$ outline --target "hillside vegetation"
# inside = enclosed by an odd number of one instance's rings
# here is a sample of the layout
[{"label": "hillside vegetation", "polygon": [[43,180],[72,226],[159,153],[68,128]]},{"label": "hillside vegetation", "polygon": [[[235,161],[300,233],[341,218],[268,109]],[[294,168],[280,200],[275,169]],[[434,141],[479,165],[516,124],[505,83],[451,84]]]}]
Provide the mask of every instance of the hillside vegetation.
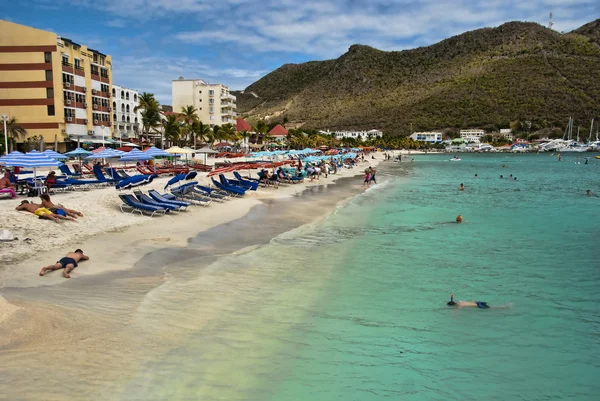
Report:
[{"label": "hillside vegetation", "polygon": [[412,125],[413,131],[457,127],[508,128],[510,121],[530,121],[539,126],[565,125],[571,115],[584,126],[593,117],[600,117],[600,19],[567,34],[562,34],[533,23],[511,22],[496,28],[484,28],[459,35],[430,46],[400,52],[387,52],[361,45],[353,45],[339,59],[284,65],[246,88],[244,95],[238,92],[238,111],[252,121],[263,119],[280,122],[286,116],[292,126],[322,129],[366,129],[379,128],[388,133],[409,134]]}]

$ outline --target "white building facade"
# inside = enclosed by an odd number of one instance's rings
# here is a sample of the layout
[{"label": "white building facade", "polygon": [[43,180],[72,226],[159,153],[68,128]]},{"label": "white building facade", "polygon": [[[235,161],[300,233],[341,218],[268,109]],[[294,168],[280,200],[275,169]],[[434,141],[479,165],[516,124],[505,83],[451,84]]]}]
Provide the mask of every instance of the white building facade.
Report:
[{"label": "white building facade", "polygon": [[460,130],[460,137],[466,141],[464,142],[473,143],[471,142],[478,143],[480,142],[481,137],[485,135],[485,131],[480,129],[468,129],[464,130]]},{"label": "white building facade", "polygon": [[141,121],[141,110],[135,111],[139,103],[138,99],[139,95],[138,91],[117,85],[112,84],[112,110],[114,126],[114,138],[118,140],[119,138],[126,140],[137,137],[141,131],[142,122]]},{"label": "white building facade", "polygon": [[[380,138],[383,136],[383,132],[379,130],[374,129],[367,131],[338,131],[334,132],[337,139],[350,138],[360,139],[364,141],[369,139]],[[325,132],[330,135],[329,131]]]},{"label": "white building facade", "polygon": [[423,141],[433,143],[438,143],[443,141],[443,134],[440,132],[415,132],[409,137],[412,139],[418,141]]},{"label": "white building facade", "polygon": [[197,109],[197,114],[200,120],[211,127],[215,125],[232,124],[236,124],[236,97],[231,95],[228,87],[220,84],[211,84],[199,79],[185,79],[181,76],[179,79],[172,81],[172,106],[174,112],[181,112],[182,108],[191,105]]},{"label": "white building facade", "polygon": [[504,137],[510,141],[513,141],[514,138],[511,129],[500,129],[500,135]]}]

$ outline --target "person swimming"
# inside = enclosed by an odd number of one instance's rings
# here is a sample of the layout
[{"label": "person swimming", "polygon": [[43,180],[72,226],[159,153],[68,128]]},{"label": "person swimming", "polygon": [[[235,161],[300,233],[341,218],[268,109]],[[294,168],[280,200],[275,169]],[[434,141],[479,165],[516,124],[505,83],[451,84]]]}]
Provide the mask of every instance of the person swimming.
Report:
[{"label": "person swimming", "polygon": [[488,302],[480,301],[454,301],[454,294],[451,294],[451,298],[449,302],[447,302],[447,305],[459,308],[459,309],[463,307],[474,307],[482,309],[488,309],[491,307],[486,303]]},{"label": "person swimming", "polygon": [[500,179],[503,179],[504,178],[503,175],[500,175]]},{"label": "person swimming", "polygon": [[463,191],[465,190],[464,184],[462,183],[461,183],[458,190]]},{"label": "person swimming", "polygon": [[458,224],[462,223],[463,219],[462,215],[458,215],[456,219],[456,223],[458,223]]}]

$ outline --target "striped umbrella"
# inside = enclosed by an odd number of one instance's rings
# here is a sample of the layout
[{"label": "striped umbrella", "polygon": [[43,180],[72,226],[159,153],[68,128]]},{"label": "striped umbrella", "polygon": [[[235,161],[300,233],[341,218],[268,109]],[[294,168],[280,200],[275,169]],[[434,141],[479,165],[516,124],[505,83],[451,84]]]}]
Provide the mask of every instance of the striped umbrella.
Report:
[{"label": "striped umbrella", "polygon": [[152,146],[144,151],[144,153],[148,154],[154,157],[165,156],[163,157],[172,156],[171,154],[165,151]]},{"label": "striped umbrella", "polygon": [[70,157],[76,157],[87,156],[93,153],[91,152],[81,148],[76,148],[75,150],[68,152],[67,152],[63,155]]},{"label": "striped umbrella", "polygon": [[127,152],[118,151],[111,148],[107,148],[97,153],[95,153],[86,157],[87,160],[96,159],[105,159],[118,158],[124,155],[127,155]]},{"label": "striped umbrella", "polygon": [[130,161],[134,161],[149,160],[154,158],[154,156],[136,149],[132,149],[132,150],[121,157],[119,161],[123,162]]},{"label": "striped umbrella", "polygon": [[54,151],[50,149],[48,149],[43,152],[42,153],[53,159],[58,160],[66,159],[69,157]]},{"label": "striped umbrella", "polygon": [[62,163],[49,157],[43,153],[34,151],[28,153],[20,155],[16,155],[3,162],[6,166],[24,167],[28,168],[47,167],[56,167],[62,164]]},{"label": "striped umbrella", "polygon": [[4,163],[4,161],[9,160],[14,157],[17,156],[21,156],[24,154],[16,150],[4,156],[0,156],[0,163]]}]

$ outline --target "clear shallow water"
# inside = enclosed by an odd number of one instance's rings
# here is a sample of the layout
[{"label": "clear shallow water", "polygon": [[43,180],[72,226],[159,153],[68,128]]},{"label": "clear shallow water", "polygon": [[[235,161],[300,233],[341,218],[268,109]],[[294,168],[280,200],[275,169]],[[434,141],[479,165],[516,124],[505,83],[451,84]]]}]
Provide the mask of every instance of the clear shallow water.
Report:
[{"label": "clear shallow water", "polygon": [[[576,165],[568,157],[561,164],[548,155],[514,155],[508,156],[466,155],[461,163],[447,162],[448,156],[420,156],[414,164],[388,164],[379,174],[380,185],[355,198],[323,221],[278,235],[269,245],[218,260],[195,281],[182,283],[176,292],[187,291],[195,300],[199,321],[212,316],[202,330],[192,329],[178,347],[159,357],[124,393],[131,394],[142,388],[145,399],[169,399],[344,400],[408,399],[419,400],[531,400],[562,399],[595,400],[600,391],[598,354],[600,338],[598,223],[600,199],[582,196],[587,187],[599,193],[600,164]],[[486,300],[492,305],[513,305],[507,309],[451,311],[444,305],[452,291],[461,300]],[[460,212],[466,220],[462,225],[449,224]],[[498,179],[499,174],[518,176],[518,182]],[[206,289],[204,302],[198,298],[198,288]],[[465,192],[456,191],[461,181],[467,188]]]},{"label": "clear shallow water", "polygon": [[[190,250],[187,260],[178,260],[164,268],[165,282],[145,289],[141,302],[122,295],[140,289],[139,280],[112,285],[118,313],[105,305],[113,323],[109,337],[127,339],[117,347],[122,357],[112,356],[100,363],[121,379],[93,385],[102,390],[95,399],[142,400],[378,400],[384,398],[418,400],[596,400],[600,390],[600,307],[600,265],[598,251],[600,198],[584,197],[585,188],[600,193],[600,161],[590,165],[574,164],[576,158],[567,156],[561,164],[548,155],[464,155],[461,162],[447,162],[448,156],[416,156],[416,163],[390,163],[380,166],[379,185],[341,205],[327,218],[278,235],[266,245],[253,245],[239,252],[209,259]],[[483,300],[493,305],[512,304],[509,309],[448,309],[445,305],[451,292],[460,300]],[[73,379],[74,393],[85,399],[93,399],[83,377],[83,385]],[[517,175],[518,181],[499,180],[499,175]],[[466,221],[460,225],[451,223],[459,213]],[[256,223],[261,230],[270,228],[266,219]],[[128,317],[117,329],[116,315]],[[293,208],[311,208],[307,202],[293,204]],[[467,187],[463,193],[456,190],[461,181]],[[194,243],[207,242],[201,235]]]}]

